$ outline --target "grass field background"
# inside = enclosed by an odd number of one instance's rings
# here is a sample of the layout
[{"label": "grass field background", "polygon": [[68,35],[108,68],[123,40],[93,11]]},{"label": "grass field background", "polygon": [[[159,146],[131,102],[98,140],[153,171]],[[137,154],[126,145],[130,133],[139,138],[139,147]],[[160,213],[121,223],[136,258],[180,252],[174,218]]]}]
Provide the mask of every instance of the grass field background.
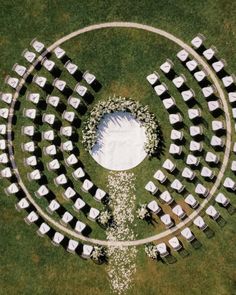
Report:
[{"label": "grass field background", "polygon": [[[180,38],[188,43],[198,32],[205,34],[209,45],[213,44],[217,46],[219,53],[228,63],[227,72],[236,72],[235,36],[236,28],[235,14],[236,4],[230,1],[215,1],[116,1],[36,1],[1,1],[0,18],[0,72],[2,89],[4,89],[3,81],[14,63],[23,61],[20,54],[34,37],[49,45],[62,36],[90,24],[112,21],[131,21],[151,25],[165,30]],[[48,238],[41,239],[35,234],[36,226],[28,227],[23,220],[25,213],[19,213],[14,209],[15,197],[6,197],[1,189],[0,206],[1,210],[0,221],[0,294],[72,294],[111,294],[105,266],[99,266],[90,261],[86,261],[65,252],[63,248],[53,247]],[[152,89],[145,86],[145,76],[156,68],[168,57],[174,59],[178,48],[164,39],[145,32],[138,32],[134,30],[110,29],[89,33],[74,39],[63,46],[83,69],[89,69],[95,73],[101,81],[107,81],[97,99],[106,98],[113,93],[132,97],[152,106],[154,112],[158,115],[164,134],[169,138],[170,129],[164,127],[163,122],[168,119],[167,113],[163,111],[163,107],[153,103]],[[133,286],[127,294],[197,294],[226,294],[236,294],[235,216],[229,216],[225,211],[221,211],[227,224],[223,229],[212,222],[208,222],[215,233],[214,238],[208,239],[199,231],[195,231],[202,247],[196,250],[185,244],[186,248],[190,255],[184,259],[178,256],[175,264],[169,265],[151,261],[145,256],[143,247],[139,247],[136,275]],[[133,170],[140,177],[137,181],[140,202],[150,198],[143,189],[144,185],[153,174],[159,162],[158,158],[150,162],[146,159],[143,164]],[[81,159],[85,161],[88,172],[97,184],[103,187],[107,172],[101,168],[94,169],[94,161],[81,151]],[[21,172],[26,172],[22,165],[19,145],[21,138],[16,136],[16,145],[17,162]],[[140,222],[137,227],[140,238],[148,229],[149,233],[155,230]],[[94,229],[94,235],[101,238],[102,231]],[[230,193],[231,203],[236,204],[234,195]],[[194,81],[188,76],[189,84],[194,86]],[[14,128],[17,136],[20,128]],[[199,100],[204,104],[203,98],[199,95]],[[8,183],[1,181],[2,187]],[[181,66],[178,71],[185,72]],[[178,96],[174,88],[172,92]],[[185,106],[181,104],[183,111]],[[29,187],[33,191],[35,187]]]}]

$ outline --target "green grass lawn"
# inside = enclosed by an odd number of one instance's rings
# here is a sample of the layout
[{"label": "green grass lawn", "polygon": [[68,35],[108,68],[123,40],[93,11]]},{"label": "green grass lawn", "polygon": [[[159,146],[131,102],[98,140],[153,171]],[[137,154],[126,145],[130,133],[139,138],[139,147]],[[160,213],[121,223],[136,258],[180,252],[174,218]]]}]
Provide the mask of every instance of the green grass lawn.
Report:
[{"label": "green grass lawn", "polygon": [[[228,62],[227,69],[229,73],[236,71],[235,40],[236,25],[235,20],[236,5],[229,1],[158,1],[139,1],[135,3],[128,1],[99,1],[88,1],[83,3],[78,1],[1,1],[0,18],[1,33],[0,38],[0,71],[3,91],[8,89],[2,82],[15,62],[24,63],[23,59],[20,55],[34,37],[49,45],[62,36],[90,24],[111,21],[133,21],[164,29],[188,43],[199,31],[207,37],[206,45],[216,45],[220,56]],[[207,110],[207,105],[195,81],[189,73],[177,60],[175,56],[179,48],[173,43],[153,34],[142,31],[121,28],[95,31],[81,35],[66,43],[62,46],[73,60],[83,70],[88,69],[95,74],[103,86],[101,91],[95,95],[95,102],[102,99],[107,99],[114,94],[133,98],[150,107],[158,119],[163,133],[165,147],[161,158],[147,159],[132,171],[136,174],[137,204],[154,199],[144,189],[145,184],[149,181],[168,155],[168,149],[170,142],[170,125],[165,123],[169,117],[160,100],[146,81],[145,77],[160,66],[168,57],[175,62],[176,73],[184,73],[187,78],[187,86],[194,88],[204,119],[205,147],[210,151],[209,142],[212,132],[209,123],[213,118]],[[52,246],[48,238],[41,239],[35,234],[36,226],[28,227],[23,220],[25,212],[19,213],[13,208],[17,198],[4,196],[3,188],[10,183],[2,180],[0,205],[1,209],[0,226],[1,235],[0,244],[0,294],[74,294],[111,294],[105,266],[99,266],[90,261],[85,261],[76,256],[66,253],[62,247],[57,248]],[[226,294],[236,294],[235,216],[231,216],[218,206],[222,216],[227,222],[225,227],[221,228],[207,217],[206,220],[215,234],[212,239],[207,239],[205,235],[196,229],[193,230],[203,247],[197,250],[184,243],[189,254],[185,259],[176,254],[177,262],[170,265],[148,259],[145,254],[143,245],[138,248],[137,271],[133,285],[127,294]],[[29,184],[25,173],[31,170],[24,167],[20,143],[28,138],[20,136],[20,126],[31,122],[21,117],[23,108],[29,106],[22,95],[20,109],[16,112],[17,122],[13,129],[15,134],[14,144],[17,163],[23,179],[31,193],[38,187],[34,184]],[[97,165],[78,141],[81,161],[85,164],[86,170],[96,184],[106,190],[108,171]],[[154,227],[138,220],[134,229],[139,239],[160,232],[165,228],[159,223]],[[186,116],[187,108],[180,95],[169,81],[162,75],[161,80],[166,83],[176,100],[184,118],[184,132],[187,133],[190,122]],[[105,231],[79,213],[75,215],[90,225],[93,230],[90,236],[105,239]],[[102,205],[94,201],[91,197],[81,193],[85,200],[92,206],[102,209]],[[50,188],[56,192],[52,181],[56,174],[46,172]],[[61,77],[67,81],[72,87],[76,82],[64,71]],[[231,200],[232,204],[236,206],[235,195],[222,190]],[[183,198],[173,192],[174,198],[184,206]],[[73,213],[71,202],[64,202],[63,206]],[[179,169],[183,169],[183,159],[175,160]],[[193,184],[183,181],[189,191],[193,190]],[[44,69],[39,72],[52,80],[51,76]],[[45,208],[48,202],[41,199],[38,203]],[[60,118],[59,113],[48,107],[47,112],[54,113]],[[190,137],[186,137],[185,159]],[[41,156],[42,163],[49,161],[49,157]],[[56,196],[62,201],[61,192],[58,188]],[[39,126],[39,132],[48,129],[44,126]],[[233,176],[228,166],[226,175]],[[198,170],[198,178],[205,183]],[[79,191],[80,183],[73,183]],[[30,90],[37,89],[29,85]],[[235,159],[235,155],[231,155],[231,160]],[[221,160],[224,153],[219,153]],[[211,188],[212,182],[206,183]],[[163,206],[164,210],[168,211],[167,206]],[[235,133],[232,141],[236,141]],[[170,174],[169,179],[175,179]],[[189,208],[187,213],[193,212]]]}]

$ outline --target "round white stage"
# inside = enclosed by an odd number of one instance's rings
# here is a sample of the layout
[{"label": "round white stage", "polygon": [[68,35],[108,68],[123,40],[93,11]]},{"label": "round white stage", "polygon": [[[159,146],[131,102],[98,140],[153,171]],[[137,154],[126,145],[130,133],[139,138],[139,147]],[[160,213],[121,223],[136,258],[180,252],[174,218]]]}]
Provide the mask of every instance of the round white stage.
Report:
[{"label": "round white stage", "polygon": [[103,167],[107,169],[117,171],[121,171],[128,170],[135,167],[143,161],[147,155],[144,149],[145,142],[147,142],[147,140],[144,127],[140,126],[140,123],[135,119],[131,113],[125,112],[115,112],[110,114],[106,114],[98,126],[97,132],[98,136],[97,142],[90,153],[94,160]]}]

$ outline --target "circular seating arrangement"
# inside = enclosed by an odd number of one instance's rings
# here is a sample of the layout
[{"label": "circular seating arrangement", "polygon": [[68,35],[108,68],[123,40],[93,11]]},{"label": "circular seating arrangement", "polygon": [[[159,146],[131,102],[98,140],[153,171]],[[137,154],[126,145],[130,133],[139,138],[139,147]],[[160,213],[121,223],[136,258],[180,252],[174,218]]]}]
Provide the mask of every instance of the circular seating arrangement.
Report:
[{"label": "circular seating arrangement", "polygon": [[[0,164],[5,167],[0,170],[1,177],[9,179],[10,184],[5,190],[7,195],[16,195],[19,199],[16,205],[17,211],[24,210],[28,213],[24,219],[29,224],[36,223],[38,236],[48,235],[55,246],[62,245],[71,253],[78,253],[85,259],[89,258],[94,250],[93,246],[69,238],[67,229],[89,241],[89,236],[92,231],[91,225],[99,226],[98,218],[105,209],[109,197],[104,188],[98,188],[86,171],[86,164],[81,162],[77,145],[78,133],[83,117],[101,86],[95,75],[89,71],[82,72],[79,68],[61,47],[54,48],[50,53],[44,44],[35,39],[30,43],[33,51],[26,50],[21,54],[33,69],[15,63],[12,69],[18,77],[7,76],[4,82],[18,94],[6,92],[0,94],[0,98],[4,106],[0,108],[1,123],[0,128]],[[230,192],[236,191],[236,179],[220,172],[222,163],[229,160],[222,158],[229,147],[230,139],[227,120],[235,120],[236,85],[234,75],[229,75],[225,70],[226,62],[218,57],[215,47],[205,48],[205,39],[201,34],[190,41],[196,52],[208,65],[221,82],[228,99],[228,107],[232,106],[230,117],[225,108],[225,104],[216,86],[209,75],[208,71],[188,50],[182,49],[176,55],[179,61],[194,79],[200,92],[188,86],[188,76],[182,73],[178,73],[174,62],[168,58],[160,66],[160,73],[155,70],[145,78],[153,89],[153,96],[157,104],[163,104],[170,129],[170,144],[167,148],[168,158],[161,158],[161,167],[154,171],[152,179],[147,179],[144,191],[147,195],[147,210],[161,222],[160,228],[170,232],[177,224],[182,224],[179,237],[173,236],[167,241],[174,251],[181,251],[183,247],[181,238],[192,244],[196,239],[194,232],[195,228],[207,233],[209,227],[206,221],[208,217],[217,222],[222,219],[220,210],[233,210],[230,201]],[[24,99],[24,107],[19,108],[19,114],[23,119],[19,122],[21,138],[21,154],[27,174],[22,176],[16,165],[12,148],[12,120],[17,99]],[[165,242],[156,245],[161,258],[172,255]],[[55,223],[51,223],[44,219],[36,204],[39,199],[49,217],[54,218]],[[73,79],[74,85],[60,78],[64,69]],[[221,192],[212,198],[219,184],[222,180],[222,187],[229,192],[229,196]],[[33,203],[22,187],[22,181],[28,185]],[[187,112],[183,113],[178,104],[178,98],[186,104]],[[198,102],[199,92],[204,96],[205,104],[203,108]],[[213,119],[206,124],[203,117],[207,111]],[[174,97],[170,92],[174,87],[180,97]],[[235,160],[230,163],[231,171],[235,174]],[[24,85],[28,91],[18,96]],[[185,189],[191,181],[192,191]],[[230,152],[236,153],[236,142]],[[189,228],[191,220],[196,227]],[[14,169],[10,168],[10,162]]]},{"label": "circular seating arrangement", "polygon": [[[183,220],[188,217],[182,206],[181,195],[184,196],[185,182],[192,181],[196,189],[186,196],[184,200],[186,204],[194,210],[199,208],[202,202],[201,198],[209,200],[212,197],[210,191],[214,184],[214,180],[218,174],[221,164],[220,159],[225,148],[227,130],[225,126],[226,120],[229,120],[229,114],[224,113],[221,100],[215,86],[209,78],[207,69],[201,67],[195,59],[191,59],[190,53],[183,49],[177,53],[177,57],[194,78],[201,89],[207,104],[208,110],[212,115],[211,129],[214,133],[207,144],[205,140],[205,136],[207,129],[202,116],[202,108],[197,101],[197,98],[193,89],[188,88],[186,76],[181,73],[177,73],[175,69],[174,62],[168,59],[160,66],[161,73],[155,71],[147,76],[147,80],[154,89],[155,93],[163,104],[169,116],[169,122],[173,127],[170,138],[172,142],[169,147],[169,153],[173,158],[164,159],[162,167],[169,173],[169,176],[165,176],[164,171],[159,169],[153,174],[154,179],[159,180],[160,188],[157,182],[150,180],[145,187],[150,193],[155,195],[161,201],[158,205],[158,215],[167,228],[174,226],[174,222],[169,214],[165,214],[165,206],[162,206],[162,201],[169,205],[173,213]],[[215,48],[204,49],[203,40],[200,34],[190,42],[200,56],[204,57],[209,65],[221,81],[228,96],[229,103],[233,106],[235,99],[234,95],[236,88],[234,75],[228,75],[224,68],[226,64],[223,60],[217,60]],[[161,81],[166,77],[179,90],[180,94],[187,105],[188,118],[195,123],[189,127],[189,132],[187,135],[185,126],[187,121],[178,110],[177,103],[168,89],[170,89],[166,82]],[[232,207],[230,200],[221,193],[214,200],[223,208]],[[229,190],[235,191],[235,181],[229,177],[222,176],[223,180],[223,186]],[[175,158],[184,160],[187,165],[182,171],[181,178],[178,173],[178,179],[174,178],[176,169],[179,171]],[[220,214],[212,204],[204,212],[215,220],[219,220]],[[201,216],[197,216],[193,222],[200,230],[207,231],[208,227]],[[187,227],[181,231],[181,235],[187,239],[191,243],[195,238],[190,229]],[[189,154],[187,148],[183,149],[182,140],[190,136]],[[169,242],[173,249],[180,247],[175,237]],[[154,200],[148,203],[147,208],[153,214],[157,214],[150,205]],[[172,197],[174,191],[180,195],[176,200]],[[211,181],[213,185],[204,184],[205,181]],[[234,166],[234,160],[231,165],[232,171],[235,171]],[[231,91],[226,87],[231,86]],[[167,178],[169,183],[165,184]],[[178,198],[180,204],[176,203]],[[188,211],[190,216],[192,211]],[[162,187],[163,182],[165,187]]]},{"label": "circular seating arrangement", "polygon": [[[75,88],[80,97],[70,96],[73,92],[64,80],[58,78],[62,71],[60,66],[47,55],[47,51],[44,44],[35,39],[31,43],[32,48],[35,52],[25,50],[22,54],[28,63],[35,63],[34,68],[40,65],[54,77],[53,82],[39,73],[32,75],[32,83],[42,89],[46,98],[41,91],[33,92],[29,91],[24,95],[29,104],[21,110],[23,117],[28,124],[23,123],[21,127],[22,142],[21,147],[24,159],[24,164],[28,171],[27,178],[29,182],[36,182],[31,186],[36,188],[34,195],[38,198],[44,198],[48,203],[45,209],[51,215],[58,215],[60,223],[64,226],[70,225],[77,233],[87,235],[86,229],[91,227],[79,220],[69,211],[64,207],[51,189],[52,183],[49,188],[41,161],[46,165],[48,172],[53,173],[53,183],[56,187],[65,189],[62,194],[65,199],[74,201],[71,209],[77,212],[83,210],[87,220],[96,221],[108,196],[106,192],[94,185],[80,160],[78,152],[73,143],[75,131],[73,126],[79,126],[79,116],[86,108],[86,101],[82,102],[82,97],[85,99],[92,96],[86,87],[78,83]],[[22,197],[23,192],[15,181],[4,190],[8,194],[15,194],[20,198],[16,206],[17,210],[25,209],[28,213],[24,220],[29,224],[34,223],[38,226],[37,233],[41,236],[48,235],[54,245],[64,244],[67,240],[67,251],[75,253],[79,243],[68,238],[62,233],[58,232],[50,225],[43,221],[35,206],[26,197]],[[84,74],[78,70],[78,66],[72,63],[63,49],[57,47],[54,51],[55,56],[63,63],[66,69],[75,79],[77,83],[83,81],[92,87],[100,85],[95,76],[87,70]],[[80,182],[80,189],[84,192],[91,194],[94,200],[98,202],[99,209],[93,207],[83,200],[77,188],[72,186],[73,181]],[[12,70],[19,76],[31,75],[25,66],[15,64]],[[83,245],[81,254],[82,258],[90,258],[94,247],[87,245]],[[5,82],[15,90],[21,81],[17,78],[7,76]],[[11,106],[13,99],[13,93],[1,93],[1,101]],[[3,106],[0,110],[0,116],[5,120],[9,119],[10,109]],[[10,165],[8,153],[0,153],[0,164]],[[1,176],[12,179],[12,171],[9,166],[1,170]],[[63,97],[50,95],[53,87],[61,93]],[[7,133],[7,125],[1,124],[1,133],[4,137]],[[67,99],[67,107],[61,112],[60,106],[63,100]],[[6,140],[1,138],[1,151],[6,150]],[[46,127],[40,132],[38,123]],[[69,173],[62,173],[68,168],[73,170]],[[72,125],[60,126],[63,121]],[[44,57],[39,61],[39,52]],[[46,107],[46,111],[41,106],[42,102]],[[43,154],[39,157],[42,145]],[[75,111],[70,110],[71,106]],[[60,160],[63,155],[63,162]],[[60,129],[58,134],[58,125]]]}]

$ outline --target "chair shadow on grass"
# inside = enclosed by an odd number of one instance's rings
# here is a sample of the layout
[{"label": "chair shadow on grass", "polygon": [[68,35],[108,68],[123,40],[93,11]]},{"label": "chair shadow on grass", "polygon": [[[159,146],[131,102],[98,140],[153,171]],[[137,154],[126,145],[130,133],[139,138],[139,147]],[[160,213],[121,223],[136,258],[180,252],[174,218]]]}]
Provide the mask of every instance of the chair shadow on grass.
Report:
[{"label": "chair shadow on grass", "polygon": [[159,223],[154,219],[154,215],[149,216],[151,217],[146,217],[145,220],[148,224],[153,226],[154,227],[156,226],[154,225]]},{"label": "chair shadow on grass", "polygon": [[207,124],[207,128],[208,126],[207,122],[204,118],[200,117],[197,117],[190,120],[193,122],[193,125],[203,124]]},{"label": "chair shadow on grass", "polygon": [[231,92],[235,92],[236,90],[236,85],[234,84],[229,85],[231,86],[225,87],[228,93]]},{"label": "chair shadow on grass", "polygon": [[178,129],[177,130],[184,128],[186,126],[184,122],[178,122],[172,125],[174,129]]},{"label": "chair shadow on grass", "polygon": [[[224,77],[232,75],[230,73],[225,70],[225,68],[221,69],[217,74],[218,78],[221,79]],[[232,91],[232,92],[236,90],[236,88],[235,84],[231,84],[230,86],[224,88],[228,89],[226,90],[228,91]]]},{"label": "chair shadow on grass", "polygon": [[70,75],[78,82],[81,82],[83,78],[83,73],[79,68],[75,71],[76,72]]},{"label": "chair shadow on grass", "polygon": [[202,44],[196,49],[195,50],[198,54],[202,55],[205,50],[207,50],[207,49],[204,44]]},{"label": "chair shadow on grass", "polygon": [[68,97],[72,95],[73,91],[69,86],[66,86],[61,92],[68,100]]},{"label": "chair shadow on grass", "polygon": [[46,233],[46,237],[47,235],[52,242],[54,235],[56,232],[53,228],[49,228],[51,229]]},{"label": "chair shadow on grass", "polygon": [[12,125],[16,125],[17,123],[17,119],[18,119],[16,115],[14,114],[12,118]]},{"label": "chair shadow on grass", "polygon": [[179,255],[183,258],[185,258],[189,256],[190,254],[182,245],[182,248],[177,251]]},{"label": "chair shadow on grass", "polygon": [[208,163],[210,167],[214,168],[218,168],[221,167],[222,163],[223,162],[219,161],[217,162],[219,163],[211,162]]},{"label": "chair shadow on grass", "polygon": [[225,219],[221,216],[220,216],[216,219],[216,223],[222,228],[225,226],[226,226],[227,223]]},{"label": "chair shadow on grass", "polygon": [[199,107],[201,107],[201,105],[193,96],[190,100],[186,101],[186,103],[188,107],[188,108],[192,108],[196,106],[197,105]]},{"label": "chair shadow on grass", "polygon": [[202,247],[202,243],[197,239],[195,238],[194,240],[190,242],[190,243],[195,250],[197,250],[201,248]]},{"label": "chair shadow on grass", "polygon": [[44,165],[42,161],[41,160],[40,158],[37,162],[36,167],[35,165],[36,169],[38,169],[42,172],[44,172],[45,168],[44,170]]},{"label": "chair shadow on grass", "polygon": [[[45,196],[44,197],[47,201],[49,204],[52,200],[56,199],[56,195],[50,190],[49,189],[49,193]],[[61,206],[58,210],[59,213],[61,209],[60,210]]]},{"label": "chair shadow on grass", "polygon": [[[171,96],[168,91],[166,91],[158,96],[161,98],[159,99],[163,100],[171,97]],[[160,84],[161,83],[157,84],[160,85]]]},{"label": "chair shadow on grass", "polygon": [[182,159],[182,158],[187,156],[186,155],[182,150],[181,154],[172,154],[172,157],[177,160]]},{"label": "chair shadow on grass", "polygon": [[35,149],[34,154],[37,158],[42,158],[42,151],[40,147],[38,145]]},{"label": "chair shadow on grass", "polygon": [[46,92],[46,93],[50,95],[53,91],[54,89],[54,87],[51,83],[47,82],[46,82],[45,86],[41,88]]},{"label": "chair shadow on grass", "polygon": [[86,105],[83,103],[81,103],[77,109],[78,113],[82,116],[86,113],[88,109]]},{"label": "chair shadow on grass", "polygon": [[201,162],[196,166],[195,165],[191,165],[191,169],[194,171],[200,171],[202,169],[203,165]]},{"label": "chair shadow on grass", "polygon": [[43,111],[45,111],[47,109],[47,105],[46,101],[41,99],[38,103],[37,105],[38,109],[39,109]]},{"label": "chair shadow on grass", "polygon": [[54,144],[56,146],[60,146],[61,142],[61,138],[59,136],[55,136],[54,141],[53,139],[52,144]]},{"label": "chair shadow on grass", "polygon": [[175,77],[176,75],[177,77],[177,72],[173,69],[169,69],[171,70],[167,73],[164,73],[164,74],[168,79],[172,81]]},{"label": "chair shadow on grass", "polygon": [[47,177],[45,175],[41,175],[43,176],[38,180],[38,184],[41,185],[47,185],[48,183]]},{"label": "chair shadow on grass", "polygon": [[62,71],[59,67],[55,65],[54,67],[50,72],[50,74],[53,76],[51,77],[58,78],[61,76],[62,72]]},{"label": "chair shadow on grass", "polygon": [[[15,195],[18,200],[20,200],[25,197],[26,197],[26,194],[25,193],[21,188]],[[25,210],[27,209],[26,207]]]},{"label": "chair shadow on grass", "polygon": [[218,118],[219,116],[223,114],[223,110],[221,109],[217,109],[211,112],[211,113],[214,118]]},{"label": "chair shadow on grass", "polygon": [[65,103],[61,101],[60,101],[57,107],[55,108],[57,112],[61,115],[61,112],[62,114],[64,110],[65,112],[66,108],[67,108]]},{"label": "chair shadow on grass", "polygon": [[71,140],[73,143],[77,143],[79,140],[79,136],[77,132],[75,133],[74,131],[71,136]]},{"label": "chair shadow on grass", "polygon": [[21,107],[21,101],[20,100],[16,100],[14,107],[14,110],[18,110],[19,111]]},{"label": "chair shadow on grass", "polygon": [[63,240],[62,240],[60,244],[61,244],[62,248],[63,247],[66,251],[68,246],[69,240],[69,238],[65,236]]},{"label": "chair shadow on grass", "polygon": [[181,110],[175,105],[173,106],[167,110],[169,114],[174,114],[179,113],[183,114]]},{"label": "chair shadow on grass", "polygon": [[73,60],[66,54],[65,53],[61,59],[60,59],[63,64],[68,63],[66,62]]},{"label": "chair shadow on grass", "polygon": [[180,171],[176,166],[175,168],[172,172],[168,171],[166,171],[170,174],[175,176],[176,177],[179,175]]},{"label": "chair shadow on grass", "polygon": [[236,209],[233,205],[229,203],[229,204],[226,208],[227,212],[231,215],[235,214],[236,210]]},{"label": "chair shadow on grass", "polygon": [[81,212],[83,212],[83,214],[87,217],[89,213],[89,212],[92,207],[86,203],[84,207],[82,209],[81,207]]},{"label": "chair shadow on grass", "polygon": [[67,171],[64,165],[60,164],[60,165],[59,169],[56,170],[56,174],[58,175],[62,174],[66,174],[66,170]]},{"label": "chair shadow on grass", "polygon": [[165,259],[166,263],[169,264],[173,264],[177,262],[177,258],[169,253],[170,254],[166,256]]},{"label": "chair shadow on grass", "polygon": [[206,87],[211,85],[210,81],[206,78],[205,78],[201,81],[197,81],[198,85],[202,88]]},{"label": "chair shadow on grass", "polygon": [[19,93],[21,95],[25,95],[27,88],[24,84],[23,86],[21,86]]},{"label": "chair shadow on grass", "polygon": [[87,102],[85,103],[89,105],[90,104],[94,101],[94,96],[89,92],[87,92],[84,96],[84,101]]},{"label": "chair shadow on grass", "polygon": [[236,209],[230,202],[225,206],[221,205],[223,204],[218,204],[221,208],[226,209],[229,215],[233,215],[236,211]]},{"label": "chair shadow on grass", "polygon": [[214,237],[215,235],[214,231],[209,227],[208,227],[204,230],[203,231],[203,232],[208,239],[210,239]]},{"label": "chair shadow on grass", "polygon": [[54,120],[56,121],[52,124],[52,128],[56,130],[60,130],[60,129],[62,126],[62,122],[59,120]]},{"label": "chair shadow on grass", "polygon": [[96,78],[95,81],[90,85],[92,89],[96,92],[100,92],[99,91],[102,87],[102,85]]},{"label": "chair shadow on grass", "polygon": [[226,135],[226,129],[219,129],[221,130],[216,130],[215,132],[216,136],[222,137],[220,136]]}]

